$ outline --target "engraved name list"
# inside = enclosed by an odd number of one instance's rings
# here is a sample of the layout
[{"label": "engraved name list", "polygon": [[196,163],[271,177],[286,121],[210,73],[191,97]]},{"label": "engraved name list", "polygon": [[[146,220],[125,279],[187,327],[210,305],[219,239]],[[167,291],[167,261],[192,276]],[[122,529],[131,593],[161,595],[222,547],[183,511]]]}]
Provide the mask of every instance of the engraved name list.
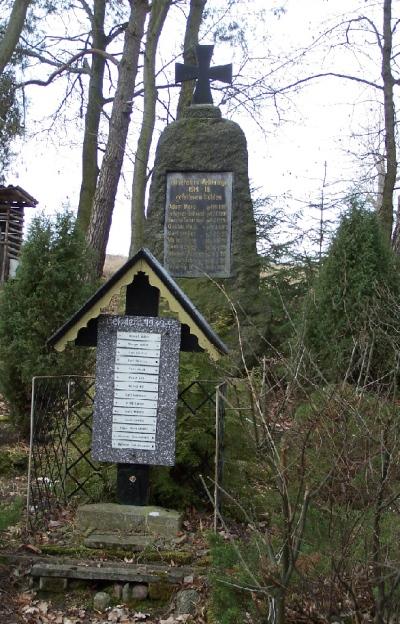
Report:
[{"label": "engraved name list", "polygon": [[179,367],[180,336],[181,330],[179,320],[156,317],[110,316],[99,317],[96,368],[96,386],[94,406],[92,455],[96,460],[129,463],[138,463],[156,465],[173,465],[175,450],[175,421]]},{"label": "engraved name list", "polygon": [[171,173],[167,175],[167,193],[164,247],[165,265],[171,275],[182,277],[198,277],[207,274],[214,277],[230,277],[231,220],[232,198],[232,173],[225,172],[217,173]]}]

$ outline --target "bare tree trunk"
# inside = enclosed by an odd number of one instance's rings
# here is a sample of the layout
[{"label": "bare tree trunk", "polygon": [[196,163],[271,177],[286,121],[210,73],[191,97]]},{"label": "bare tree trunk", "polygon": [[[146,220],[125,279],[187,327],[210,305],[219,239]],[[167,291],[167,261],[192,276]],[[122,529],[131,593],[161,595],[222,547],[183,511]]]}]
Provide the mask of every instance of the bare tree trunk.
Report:
[{"label": "bare tree trunk", "polygon": [[400,195],[398,198],[398,203],[397,207],[396,216],[395,226],[393,234],[392,245],[394,252],[398,255],[400,255]]},{"label": "bare tree trunk", "polygon": [[[185,31],[184,46],[184,51],[183,55],[185,64],[195,64],[196,61],[195,48],[199,41],[199,31],[203,16],[204,10],[207,0],[190,0],[190,9]],[[190,106],[192,100],[195,81],[187,81],[182,83],[177,109],[177,118],[180,117],[184,109]]]},{"label": "bare tree trunk", "polygon": [[114,205],[124,154],[132,107],[132,100],[134,95],[141,41],[143,37],[144,26],[148,9],[148,0],[130,0],[131,13],[125,34],[123,53],[120,63],[117,86],[112,109],[108,140],[99,175],[87,236],[88,244],[95,250],[97,257],[96,272],[100,276],[103,267]]},{"label": "bare tree trunk", "polygon": [[384,179],[382,198],[382,203],[378,213],[383,229],[389,243],[392,235],[393,219],[393,197],[396,180],[397,166],[397,159],[395,135],[395,119],[393,93],[394,80],[392,72],[392,42],[391,9],[392,0],[384,0],[383,13],[383,35],[382,58],[382,66],[381,73],[383,82],[385,133],[386,171]]},{"label": "bare tree trunk", "polygon": [[31,0],[15,0],[13,6],[11,14],[3,37],[0,43],[0,74],[2,74],[6,66],[10,60],[17,45],[25,22],[27,10]]},{"label": "bare tree trunk", "polygon": [[147,34],[144,58],[144,74],[143,78],[144,88],[143,117],[135,158],[132,191],[131,215],[132,235],[130,250],[131,257],[143,244],[145,208],[145,196],[147,181],[147,169],[150,149],[154,130],[157,95],[155,76],[155,59],[159,39],[168,11],[171,5],[171,0],[161,0],[152,3],[150,18]]},{"label": "bare tree trunk", "polygon": [[[106,58],[99,54],[93,54],[88,93],[88,101],[85,118],[85,126],[82,153],[82,179],[77,217],[79,226],[86,233],[88,229],[99,170],[98,165],[98,134],[103,102],[103,81]],[[93,12],[90,16],[92,27],[92,47],[97,50],[106,51],[106,36],[104,30],[106,0],[94,0]]]}]

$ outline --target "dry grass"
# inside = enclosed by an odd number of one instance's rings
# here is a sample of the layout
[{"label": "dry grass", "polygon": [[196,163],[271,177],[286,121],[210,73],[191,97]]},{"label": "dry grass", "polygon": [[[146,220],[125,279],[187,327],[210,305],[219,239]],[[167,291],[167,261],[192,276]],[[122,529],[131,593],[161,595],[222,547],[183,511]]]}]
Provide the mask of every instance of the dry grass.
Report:
[{"label": "dry grass", "polygon": [[105,263],[103,270],[103,276],[108,280],[117,270],[123,266],[123,265],[128,259],[127,257],[118,255],[106,255]]}]

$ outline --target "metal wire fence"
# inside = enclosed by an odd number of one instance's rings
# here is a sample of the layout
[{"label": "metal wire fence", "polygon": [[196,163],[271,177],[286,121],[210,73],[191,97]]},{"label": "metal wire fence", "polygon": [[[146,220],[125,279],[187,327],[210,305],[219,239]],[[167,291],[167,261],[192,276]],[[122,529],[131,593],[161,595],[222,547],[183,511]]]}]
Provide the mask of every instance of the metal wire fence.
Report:
[{"label": "metal wire fence", "polygon": [[[29,530],[35,530],[40,527],[46,527],[48,521],[73,499],[77,499],[81,502],[94,502],[105,496],[105,491],[110,490],[115,482],[115,466],[93,461],[91,455],[92,421],[95,377],[67,376],[47,377],[33,377],[32,384],[30,453],[29,460],[27,514]],[[224,409],[223,402],[217,399],[216,386],[212,381],[196,381],[179,390],[178,409],[184,422],[198,420],[211,429],[216,439],[215,468],[215,481],[222,481],[223,449],[223,422]],[[218,489],[216,489],[216,501],[219,505]]]},{"label": "metal wire fence", "polygon": [[48,519],[56,513],[59,508],[68,504],[72,497],[79,495],[84,500],[88,501],[94,499],[96,490],[102,489],[106,485],[107,479],[102,467],[92,461],[90,456],[91,422],[93,407],[94,377],[59,376],[57,377],[34,377],[32,383],[30,455],[29,460],[27,514],[29,528],[33,529],[46,524]]}]

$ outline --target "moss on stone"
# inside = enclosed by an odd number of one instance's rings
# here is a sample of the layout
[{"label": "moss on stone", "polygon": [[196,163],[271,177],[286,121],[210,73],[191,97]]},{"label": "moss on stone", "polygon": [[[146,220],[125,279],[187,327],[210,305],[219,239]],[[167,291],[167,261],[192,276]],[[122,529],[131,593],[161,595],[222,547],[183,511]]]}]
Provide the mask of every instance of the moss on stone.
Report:
[{"label": "moss on stone", "polygon": [[[54,556],[69,556],[79,558],[93,556],[93,550],[84,547],[79,545],[75,546],[67,546],[56,544],[42,544],[41,547],[42,552],[49,555]],[[103,554],[100,550],[95,552],[101,556]]]},{"label": "moss on stone", "polygon": [[[55,544],[45,544],[41,546],[42,553],[53,556],[70,557],[80,559],[95,558],[93,557],[104,559],[111,558],[124,560],[127,555],[127,550],[117,549],[92,549],[81,546],[66,546]],[[169,550],[151,549],[147,549],[139,553],[135,553],[136,559],[140,563],[153,562],[168,562],[173,561],[178,564],[188,564],[192,562],[194,554],[189,551]]]},{"label": "moss on stone", "polygon": [[148,588],[149,586],[149,598],[152,600],[164,601],[168,601],[176,590],[178,586],[167,583],[160,581],[161,582],[149,583]]},{"label": "moss on stone", "polygon": [[[261,335],[266,335],[270,316],[269,308],[259,289],[260,264],[256,248],[256,230],[248,176],[248,158],[246,138],[239,125],[232,121],[215,116],[211,117],[207,107],[199,107],[165,128],[158,143],[149,199],[148,218],[146,222],[145,243],[162,263],[164,256],[164,235],[167,173],[172,172],[233,172],[231,267],[231,278],[215,281],[225,289],[230,300],[235,304],[241,325],[242,343],[250,348],[245,355],[254,359],[253,349],[262,345]],[[216,285],[205,279],[194,278],[185,281],[184,290],[211,324],[220,332],[233,351],[238,350],[237,328],[228,299],[223,296]]]},{"label": "moss on stone", "polygon": [[211,557],[210,555],[206,555],[196,560],[195,566],[199,568],[206,568],[211,565],[212,562]]}]

